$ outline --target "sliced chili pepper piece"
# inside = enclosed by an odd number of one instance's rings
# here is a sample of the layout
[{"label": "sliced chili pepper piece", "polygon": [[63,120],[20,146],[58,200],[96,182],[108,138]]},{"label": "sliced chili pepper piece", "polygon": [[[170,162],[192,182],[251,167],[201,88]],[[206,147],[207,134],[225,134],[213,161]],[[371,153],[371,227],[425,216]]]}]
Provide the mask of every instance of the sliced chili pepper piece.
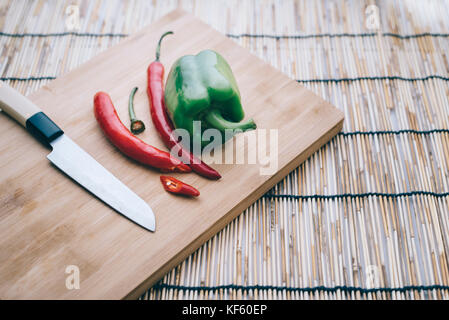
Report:
[{"label": "sliced chili pepper piece", "polygon": [[171,193],[184,195],[188,196],[197,197],[201,194],[200,193],[197,189],[192,186],[181,181],[173,177],[169,176],[160,176],[160,180],[163,186],[166,191]]},{"label": "sliced chili pepper piece", "polygon": [[173,133],[174,128],[172,123],[168,116],[165,104],[163,83],[164,75],[164,68],[163,64],[159,62],[161,42],[165,36],[173,32],[170,31],[163,34],[160,39],[156,51],[156,60],[149,65],[147,72],[148,84],[147,91],[150,103],[150,111],[153,122],[159,134],[166,146],[170,149],[176,146],[181,154],[178,154],[183,162],[188,163],[192,170],[200,175],[210,179],[220,179],[221,175],[215,170],[194,156],[194,154],[185,149],[183,145],[176,139]]},{"label": "sliced chili pepper piece", "polygon": [[122,152],[129,157],[139,162],[161,170],[165,172],[191,172],[191,168],[166,152],[158,149],[146,143],[132,134],[127,127],[123,124],[118,116],[114,106],[110,97],[106,92],[98,92],[94,97],[94,114],[99,125],[106,137]]}]

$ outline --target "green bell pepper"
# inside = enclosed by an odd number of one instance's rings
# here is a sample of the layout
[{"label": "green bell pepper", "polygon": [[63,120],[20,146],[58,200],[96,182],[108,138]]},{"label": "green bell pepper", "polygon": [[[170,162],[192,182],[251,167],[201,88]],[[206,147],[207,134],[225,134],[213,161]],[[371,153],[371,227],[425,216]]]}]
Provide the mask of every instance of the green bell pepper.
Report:
[{"label": "green bell pepper", "polygon": [[[215,51],[205,50],[195,55],[187,55],[180,58],[174,63],[167,77],[165,93],[165,101],[168,113],[171,118],[175,128],[182,128],[188,131],[192,141],[201,141],[201,148],[211,142],[202,139],[204,131],[210,128],[218,129],[221,134],[221,144],[234,135],[225,134],[226,129],[245,131],[255,129],[256,125],[252,119],[241,123],[245,115],[241,104],[240,93],[231,69],[223,57]],[[194,121],[201,121],[201,130],[194,130]]]}]

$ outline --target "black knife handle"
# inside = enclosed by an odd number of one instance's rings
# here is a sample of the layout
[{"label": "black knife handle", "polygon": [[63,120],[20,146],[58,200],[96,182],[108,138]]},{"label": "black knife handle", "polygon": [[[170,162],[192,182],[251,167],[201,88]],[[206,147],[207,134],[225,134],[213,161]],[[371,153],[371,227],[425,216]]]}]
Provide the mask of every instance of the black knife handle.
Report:
[{"label": "black knife handle", "polygon": [[42,112],[38,112],[26,120],[26,128],[33,136],[44,144],[48,146],[53,141],[64,133],[49,117]]}]

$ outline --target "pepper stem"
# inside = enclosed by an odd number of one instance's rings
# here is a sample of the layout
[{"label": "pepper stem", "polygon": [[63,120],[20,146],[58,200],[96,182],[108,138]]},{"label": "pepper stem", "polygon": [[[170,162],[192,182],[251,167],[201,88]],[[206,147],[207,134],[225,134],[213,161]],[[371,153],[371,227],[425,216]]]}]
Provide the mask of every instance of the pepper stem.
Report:
[{"label": "pepper stem", "polygon": [[172,31],[168,31],[163,34],[159,40],[156,50],[156,60],[154,61],[159,61],[160,55],[160,51],[162,39],[167,35],[172,34],[174,33]]},{"label": "pepper stem", "polygon": [[135,114],[134,107],[134,98],[135,94],[139,87],[135,87],[131,92],[129,98],[129,100],[128,109],[131,122],[130,129],[133,134],[138,134],[144,131],[145,130],[145,126],[143,122],[142,121],[137,119]]},{"label": "pepper stem", "polygon": [[221,113],[218,109],[213,109],[205,116],[205,120],[207,121],[209,125],[219,130],[223,131],[227,129],[237,130],[238,129],[245,131],[256,129],[256,125],[252,119],[247,120],[247,121],[242,123],[238,122],[232,122],[224,119]]}]

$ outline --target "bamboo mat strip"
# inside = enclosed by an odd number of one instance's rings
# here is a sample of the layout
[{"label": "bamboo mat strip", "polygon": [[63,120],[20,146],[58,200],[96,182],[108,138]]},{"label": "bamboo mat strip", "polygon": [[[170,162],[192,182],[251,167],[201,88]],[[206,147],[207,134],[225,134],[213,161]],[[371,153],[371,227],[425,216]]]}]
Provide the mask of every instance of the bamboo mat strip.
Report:
[{"label": "bamboo mat strip", "polygon": [[[302,83],[311,83],[344,82],[348,82],[368,80],[391,80],[412,81],[410,82],[419,81],[424,81],[434,79],[449,81],[449,77],[438,75],[428,75],[428,76],[413,78],[409,78],[398,76],[367,76],[352,78],[344,78],[322,79],[296,79],[295,81]],[[3,80],[8,81],[31,81],[48,80],[52,80],[57,78],[57,76],[31,76],[29,77],[2,77]]]},{"label": "bamboo mat strip", "polygon": [[[310,34],[294,34],[290,35],[262,34],[250,34],[246,33],[240,34],[234,34],[226,33],[226,36],[233,38],[269,38],[278,40],[281,39],[296,39],[319,38],[327,37],[331,38],[338,37],[336,38],[345,37],[373,37],[377,36],[392,37],[405,40],[406,39],[411,39],[425,37],[449,37],[449,33],[428,33],[430,32],[415,34],[400,34],[387,32],[385,33],[371,32],[373,33],[332,33]],[[0,36],[4,36],[16,38],[31,37],[62,37],[66,36],[87,37],[126,37],[130,34],[120,33],[99,33],[77,32],[42,33],[16,33],[0,32]]]},{"label": "bamboo mat strip", "polygon": [[[449,1],[423,1],[409,0],[398,2],[376,1],[203,1],[199,0],[165,1],[44,1],[8,0],[0,3],[0,78],[27,95],[130,35],[178,6],[192,13],[289,76],[340,108],[346,115],[343,131],[296,169],[265,195],[146,292],[140,299],[449,299],[448,245],[449,241],[449,151],[449,24],[447,17]],[[79,30],[67,30],[65,11],[68,5],[78,5],[81,16]],[[380,30],[366,29],[366,6],[376,4],[380,13]]]}]

